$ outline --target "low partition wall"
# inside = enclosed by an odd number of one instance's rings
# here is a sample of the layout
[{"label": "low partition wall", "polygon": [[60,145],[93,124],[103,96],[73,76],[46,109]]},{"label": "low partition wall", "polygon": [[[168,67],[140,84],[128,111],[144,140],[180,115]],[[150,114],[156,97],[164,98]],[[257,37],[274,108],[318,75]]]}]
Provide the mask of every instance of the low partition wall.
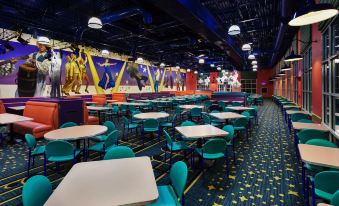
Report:
[{"label": "low partition wall", "polygon": [[137,99],[135,100],[142,99],[154,99],[164,97],[175,96],[169,92],[163,92],[155,93],[151,92],[153,93],[128,93],[128,98],[131,99]]},{"label": "low partition wall", "polygon": [[247,105],[246,104],[247,93],[243,92],[213,92],[212,95],[212,100],[217,101],[229,101],[227,102],[239,101],[243,102],[243,105]]}]

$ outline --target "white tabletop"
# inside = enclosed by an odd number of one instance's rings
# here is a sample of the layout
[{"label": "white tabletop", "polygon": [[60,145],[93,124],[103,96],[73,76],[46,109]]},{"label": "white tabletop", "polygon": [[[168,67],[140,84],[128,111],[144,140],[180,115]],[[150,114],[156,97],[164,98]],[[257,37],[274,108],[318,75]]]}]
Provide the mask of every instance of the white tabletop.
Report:
[{"label": "white tabletop", "polygon": [[251,107],[235,106],[228,106],[230,107],[226,107],[226,108],[237,111],[243,111],[255,109]]},{"label": "white tabletop", "polygon": [[12,107],[7,107],[10,109],[20,111],[20,110],[24,110],[25,108],[25,106],[16,106]]},{"label": "white tabletop", "polygon": [[105,206],[128,205],[145,205],[153,202],[157,200],[159,196],[151,162],[149,157],[137,157],[133,158],[129,158],[110,160],[92,161],[75,164],[72,168],[54,191],[45,204],[45,206]]},{"label": "white tabletop", "polygon": [[45,139],[50,140],[73,140],[89,138],[98,135],[105,133],[107,131],[107,127],[106,126],[98,125],[82,125],[80,126],[75,126],[66,128],[62,128],[54,130],[49,132],[44,135]]},{"label": "white tabletop", "polygon": [[229,133],[221,129],[211,125],[198,125],[194,126],[181,126],[175,127],[176,130],[185,137],[188,138],[196,139],[203,138],[222,137],[224,137],[228,135]]},{"label": "white tabletop", "polygon": [[146,103],[134,102],[115,102],[111,104],[121,105],[134,106],[143,106],[148,105]]},{"label": "white tabletop", "polygon": [[289,115],[298,113],[307,114],[308,116],[309,113],[308,112],[299,110],[300,111],[290,110],[286,110],[286,113]]},{"label": "white tabletop", "polygon": [[214,117],[220,119],[224,120],[229,119],[242,118],[246,116],[237,113],[231,112],[221,112],[219,113],[210,113],[209,115]]},{"label": "white tabletop", "polygon": [[300,154],[302,161],[310,164],[315,165],[327,167],[337,169],[339,169],[339,149],[337,148],[333,148],[318,146],[303,144],[299,144],[298,146]]},{"label": "white tabletop", "polygon": [[332,205],[324,203],[318,203],[317,206],[332,206]]},{"label": "white tabletop", "polygon": [[301,108],[301,106],[297,105],[289,105],[285,106],[285,104],[283,107],[284,109],[289,108]]},{"label": "white tabletop", "polygon": [[330,131],[327,128],[320,124],[314,123],[308,123],[296,122],[292,122],[292,125],[295,130],[310,129],[312,129],[324,131]]},{"label": "white tabletop", "polygon": [[109,103],[118,102],[118,100],[105,100]]},{"label": "white tabletop", "polygon": [[201,105],[179,105],[180,108],[189,110],[195,108],[200,108],[201,109],[205,107]]},{"label": "white tabletop", "polygon": [[140,113],[133,116],[134,118],[139,119],[157,119],[169,117],[169,114],[168,113],[160,112],[148,112],[144,113]]},{"label": "white tabletop", "polygon": [[87,108],[88,110],[99,111],[109,110],[110,108],[109,107],[95,106],[87,106]]},{"label": "white tabletop", "polygon": [[88,104],[86,105],[91,104],[98,104],[98,102],[88,101],[86,101],[85,104]]},{"label": "white tabletop", "polygon": [[17,122],[28,121],[30,121],[34,119],[32,118],[23,116],[7,113],[3,113],[1,114],[0,115],[0,124],[9,124]]}]

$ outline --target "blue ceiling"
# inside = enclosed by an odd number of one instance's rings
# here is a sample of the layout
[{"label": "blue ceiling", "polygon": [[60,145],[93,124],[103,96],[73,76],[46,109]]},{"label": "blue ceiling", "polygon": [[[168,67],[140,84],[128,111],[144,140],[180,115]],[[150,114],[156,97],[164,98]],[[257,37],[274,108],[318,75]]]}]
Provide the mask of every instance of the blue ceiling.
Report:
[{"label": "blue ceiling", "polygon": [[[86,45],[118,52],[129,55],[140,56],[151,60],[155,63],[165,62],[170,65],[178,64],[184,67],[196,68],[200,70],[214,70],[207,65],[198,65],[198,56],[204,54],[207,62],[222,65],[226,68],[236,68],[242,70],[250,69],[250,65],[247,59],[247,53],[242,52],[240,48],[245,43],[252,43],[253,51],[257,56],[260,68],[266,68],[275,64],[278,59],[285,53],[296,32],[295,28],[286,27],[287,21],[291,14],[301,6],[301,1],[293,2],[289,0],[77,0],[73,1],[65,0],[10,0],[0,0],[0,27],[17,30],[21,29],[25,32],[33,34],[46,35],[52,38],[72,42],[76,45]],[[91,15],[106,19],[106,23],[101,30],[88,29],[87,22]],[[233,23],[241,27],[241,34],[236,36],[227,36],[227,30]]]}]

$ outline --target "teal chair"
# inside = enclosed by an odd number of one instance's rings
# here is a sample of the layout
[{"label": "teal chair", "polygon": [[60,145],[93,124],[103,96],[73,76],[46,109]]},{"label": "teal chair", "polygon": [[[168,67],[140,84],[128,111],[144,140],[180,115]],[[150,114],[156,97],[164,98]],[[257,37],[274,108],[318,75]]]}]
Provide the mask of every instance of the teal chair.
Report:
[{"label": "teal chair", "polygon": [[49,179],[46,177],[42,175],[37,175],[28,179],[25,183],[22,190],[22,202],[23,206],[43,206],[48,199],[52,193],[52,185]]},{"label": "teal chair", "polygon": [[205,124],[209,124],[213,126],[219,127],[221,124],[217,122],[213,122],[210,117],[206,114],[204,114],[203,117],[203,123]]},{"label": "teal chair", "polygon": [[290,111],[299,111],[299,108],[293,107],[289,108],[284,109],[287,111],[289,110]]},{"label": "teal chair", "polygon": [[126,115],[128,110],[128,109],[127,105],[123,104],[121,104],[119,108],[120,112],[122,115]]},{"label": "teal chair", "polygon": [[80,154],[80,151],[75,149],[73,145],[70,143],[66,141],[60,140],[55,140],[57,141],[52,141],[48,142],[45,148],[44,159],[44,174],[46,177],[47,163],[48,162],[55,162],[57,171],[58,171],[58,169],[59,163],[68,161],[72,161],[74,165],[76,161],[76,157]]},{"label": "teal chair", "polygon": [[[158,186],[158,189],[159,197],[156,202],[148,205],[157,206],[174,206],[183,205],[185,204],[184,197],[184,190],[187,182],[188,170],[187,166],[184,162],[180,161],[174,163],[170,171],[170,185],[162,186]],[[181,201],[181,205],[178,200],[179,198]]]},{"label": "teal chair", "polygon": [[292,114],[291,113],[290,118],[292,122],[296,122],[301,119],[311,119],[309,115],[302,113],[294,113],[296,114]]},{"label": "teal chair", "polygon": [[[163,130],[163,132],[165,136],[166,141],[165,146],[166,149],[164,157],[164,161],[166,162],[167,160],[167,150],[171,151],[170,152],[170,166],[172,163],[172,153],[174,152],[178,152],[183,151],[184,153],[184,158],[186,155],[186,151],[190,151],[191,149],[186,142],[182,141],[174,141],[171,136],[170,136],[166,130]],[[192,161],[191,164],[192,166]]]},{"label": "teal chair", "polygon": [[220,108],[221,109],[225,107],[226,106],[225,103],[226,102],[220,101],[219,100],[218,105]]},{"label": "teal chair", "polygon": [[45,146],[37,146],[37,143],[35,137],[31,134],[25,134],[25,138],[28,148],[28,157],[27,174],[27,178],[30,174],[30,169],[31,161],[32,159],[32,166],[34,166],[35,157],[44,155],[45,150]]},{"label": "teal chair", "polygon": [[194,118],[196,118],[198,122],[201,118],[202,113],[202,109],[198,108],[192,108],[190,111],[190,118],[192,122]]},{"label": "teal chair", "polygon": [[[129,132],[133,130],[134,128],[136,132],[137,135],[137,130],[139,126],[139,124],[133,123],[132,123],[124,116],[122,117],[123,121],[123,138],[125,138],[125,132],[126,134],[125,130],[127,130],[127,132]],[[127,141],[128,139],[128,137],[129,133],[127,136]]]},{"label": "teal chair", "polygon": [[222,129],[230,134],[227,135],[229,136],[223,137],[226,141],[226,143],[228,147],[232,147],[233,156],[234,162],[236,161],[235,158],[235,131],[232,125],[225,125]]},{"label": "teal chair", "polygon": [[325,131],[318,130],[312,129],[304,129],[297,133],[297,138],[298,136],[299,143],[304,144],[308,141],[312,139],[321,139],[328,140],[329,138],[329,132]]},{"label": "teal chair", "polygon": [[339,206],[339,190],[337,190],[334,194],[332,198],[330,204],[331,202],[331,205],[335,206]]},{"label": "teal chair", "polygon": [[243,105],[239,102],[232,102],[232,106],[240,106]]},{"label": "teal chair", "polygon": [[100,142],[91,146],[89,146],[88,151],[88,152],[90,151],[99,152],[100,154],[100,159],[102,156],[102,154],[104,154],[110,149],[117,146],[118,144],[119,135],[119,131],[117,129],[109,134],[104,142]]},{"label": "teal chair", "polygon": [[250,117],[250,119],[253,119],[255,124],[258,124],[258,111],[256,107],[251,107],[254,108],[247,111],[249,113]]},{"label": "teal chair", "polygon": [[208,111],[210,107],[211,105],[212,107],[212,102],[210,100],[206,100],[204,103],[205,112],[206,111]]},{"label": "teal chair", "polygon": [[310,119],[300,119],[295,122],[306,123],[312,123],[314,122]]},{"label": "teal chair", "polygon": [[95,141],[103,142],[107,139],[107,135],[116,130],[116,128],[115,124],[111,121],[105,121],[103,125],[104,126],[108,127],[107,128],[106,134],[102,135],[99,135],[93,138],[91,139]]},{"label": "teal chair", "polygon": [[160,134],[159,121],[155,119],[148,119],[144,121],[142,129],[142,134],[143,146],[144,144],[144,137],[145,133],[157,133],[158,139],[159,142],[160,140]]},{"label": "teal chair", "polygon": [[316,174],[314,178],[314,188],[312,191],[312,203],[315,203],[315,198],[316,196],[326,200],[330,202],[334,197],[334,195],[339,189],[339,171],[324,171]]},{"label": "teal chair", "polygon": [[177,116],[178,115],[174,114],[171,119],[171,121],[167,122],[162,122],[160,125],[161,128],[171,128],[172,130],[172,135],[174,136],[175,129],[174,128],[176,125],[177,120]]},{"label": "teal chair", "polygon": [[131,121],[133,124],[142,124],[143,122],[143,120],[137,119],[133,116],[141,113],[141,111],[137,110],[136,110],[132,112],[132,116]]},{"label": "teal chair", "polygon": [[67,122],[63,124],[59,127],[61,128],[65,128],[77,126],[79,125],[73,122]]},{"label": "teal chair", "polygon": [[117,146],[112,148],[107,151],[104,157],[104,160],[119,159],[126,158],[130,158],[135,157],[135,154],[132,149],[126,146]]},{"label": "teal chair", "polygon": [[210,139],[204,144],[202,148],[196,148],[196,152],[201,158],[200,157],[201,161],[202,173],[204,176],[204,159],[211,160],[217,160],[215,159],[225,158],[227,165],[227,174],[229,171],[229,169],[227,157],[227,144],[225,140],[223,139]]},{"label": "teal chair", "polygon": [[232,124],[236,133],[244,132],[246,133],[246,137],[248,141],[248,125],[249,121],[248,118],[236,118],[238,119],[234,119],[234,122],[233,120]]},{"label": "teal chair", "polygon": [[116,105],[112,105],[112,106],[111,110],[106,111],[105,114],[105,119],[109,119],[109,120],[113,121],[113,117],[116,116],[118,119],[119,121],[119,107]]}]

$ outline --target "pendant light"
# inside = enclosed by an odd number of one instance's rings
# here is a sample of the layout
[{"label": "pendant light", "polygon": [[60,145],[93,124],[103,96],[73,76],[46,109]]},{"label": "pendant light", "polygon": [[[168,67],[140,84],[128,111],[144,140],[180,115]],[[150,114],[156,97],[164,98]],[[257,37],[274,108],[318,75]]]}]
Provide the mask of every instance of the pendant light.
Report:
[{"label": "pendant light", "polygon": [[144,61],[142,57],[138,57],[137,60],[138,63],[143,63]]},{"label": "pendant light", "polygon": [[335,16],[338,14],[338,10],[334,8],[335,7],[331,4],[323,3],[316,4],[313,0],[307,0],[307,3],[305,7],[301,10],[296,12],[291,19],[288,24],[291,26],[301,26],[308,25],[320,22],[326,20]]},{"label": "pendant light", "polygon": [[101,54],[104,56],[108,56],[109,55],[109,51],[105,49],[101,51]]},{"label": "pendant light", "polygon": [[284,65],[281,69],[281,71],[288,71],[292,69],[292,67],[288,65]]},{"label": "pendant light", "polygon": [[161,62],[163,63],[160,63],[160,67],[163,68],[165,67],[165,63]]},{"label": "pendant light", "polygon": [[255,72],[258,70],[254,68],[253,69],[252,71]]},{"label": "pendant light", "polygon": [[250,44],[244,44],[242,47],[242,51],[250,51],[251,49],[251,48]]},{"label": "pendant light", "polygon": [[257,65],[253,65],[252,67],[253,69],[257,69],[259,67]]},{"label": "pendant light", "polygon": [[192,70],[188,69],[187,68],[186,72],[190,72]]},{"label": "pendant light", "polygon": [[281,72],[277,75],[281,76],[285,76],[286,74],[283,72]]},{"label": "pendant light", "polygon": [[205,62],[206,61],[202,58],[201,57],[198,61],[199,64],[204,64]]},{"label": "pendant light", "polygon": [[252,54],[251,53],[248,57],[249,60],[255,60],[255,56]]},{"label": "pendant light", "polygon": [[212,68],[216,66],[212,63],[211,65],[210,63],[210,67],[212,67]]},{"label": "pendant light", "polygon": [[194,71],[194,74],[198,74],[198,71]]},{"label": "pendant light", "polygon": [[103,26],[101,19],[100,19],[96,17],[91,17],[88,21],[88,27],[95,29],[101,29]]},{"label": "pendant light", "polygon": [[301,55],[295,54],[293,50],[292,50],[289,56],[288,56],[283,60],[286,62],[291,62],[298,61],[303,59]]},{"label": "pendant light", "polygon": [[253,65],[257,65],[257,61],[255,60],[250,63]]},{"label": "pendant light", "polygon": [[229,28],[228,33],[230,35],[235,35],[240,34],[240,27],[237,25],[233,25]]}]

